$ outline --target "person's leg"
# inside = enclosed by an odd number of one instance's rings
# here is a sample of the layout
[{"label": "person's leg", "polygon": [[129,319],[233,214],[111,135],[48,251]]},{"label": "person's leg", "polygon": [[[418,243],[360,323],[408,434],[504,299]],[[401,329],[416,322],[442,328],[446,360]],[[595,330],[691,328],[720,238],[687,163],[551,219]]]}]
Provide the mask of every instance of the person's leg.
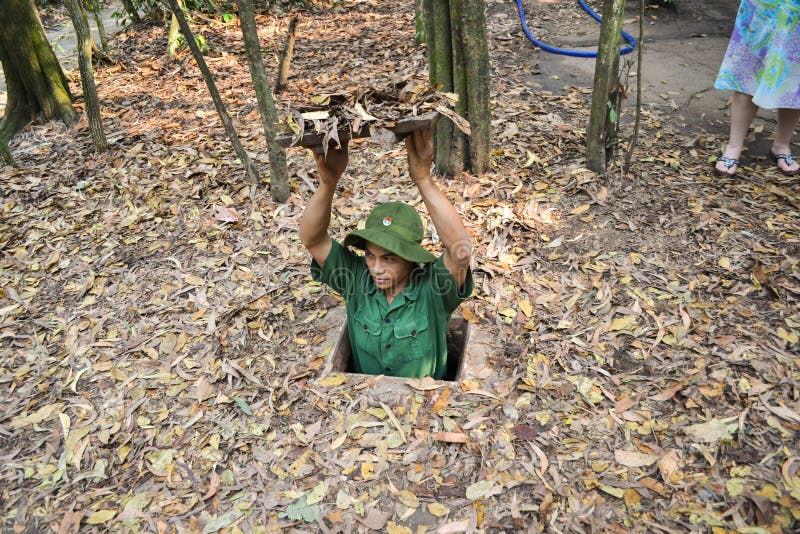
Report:
[{"label": "person's leg", "polygon": [[[759,107],[753,103],[751,95],[739,92],[735,92],[732,97],[729,141],[723,153],[723,158],[729,158],[732,160],[738,160],[744,145],[744,141],[752,121]],[[715,167],[718,172],[733,175],[737,169],[737,165],[733,165],[729,168],[723,160],[718,160]]]},{"label": "person's leg", "polygon": [[[774,142],[772,146],[772,151],[773,155],[783,154],[787,155],[791,154],[790,142],[796,127],[800,118],[800,109],[779,108],[777,111],[777,125]],[[800,168],[800,164],[794,160],[790,166],[784,158],[777,161],[777,166],[785,172],[797,172]]]}]

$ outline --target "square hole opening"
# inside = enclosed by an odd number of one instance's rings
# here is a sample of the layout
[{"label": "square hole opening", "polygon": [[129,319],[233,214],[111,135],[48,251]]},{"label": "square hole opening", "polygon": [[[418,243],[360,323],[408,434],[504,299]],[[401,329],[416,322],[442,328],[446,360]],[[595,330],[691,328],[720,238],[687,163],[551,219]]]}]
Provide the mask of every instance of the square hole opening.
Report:
[{"label": "square hole opening", "polygon": [[[465,376],[466,360],[465,355],[469,340],[470,330],[470,323],[461,317],[450,318],[446,337],[447,349],[447,364],[445,374],[442,380],[447,381],[459,381]],[[357,374],[353,366],[351,346],[349,340],[349,333],[346,320],[332,353],[332,371]]]}]

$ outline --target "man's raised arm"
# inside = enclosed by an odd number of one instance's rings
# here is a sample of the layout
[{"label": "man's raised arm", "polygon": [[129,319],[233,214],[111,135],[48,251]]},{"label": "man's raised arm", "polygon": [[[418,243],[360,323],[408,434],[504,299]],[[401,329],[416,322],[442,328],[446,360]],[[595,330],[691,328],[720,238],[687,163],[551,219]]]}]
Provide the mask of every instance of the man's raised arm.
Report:
[{"label": "man's raised arm", "polygon": [[328,228],[330,223],[332,202],[336,187],[348,164],[348,152],[347,141],[344,141],[339,149],[329,149],[327,155],[314,152],[320,184],[309,201],[303,213],[300,223],[299,235],[303,244],[319,265],[323,266],[330,252],[332,245],[332,241],[328,233]]},{"label": "man's raised arm", "polygon": [[468,234],[459,214],[455,208],[433,180],[430,171],[433,155],[432,141],[433,129],[413,131],[405,140],[406,144],[410,177],[419,190],[437,232],[446,250],[443,263],[460,287],[465,281],[470,265],[472,249]]}]

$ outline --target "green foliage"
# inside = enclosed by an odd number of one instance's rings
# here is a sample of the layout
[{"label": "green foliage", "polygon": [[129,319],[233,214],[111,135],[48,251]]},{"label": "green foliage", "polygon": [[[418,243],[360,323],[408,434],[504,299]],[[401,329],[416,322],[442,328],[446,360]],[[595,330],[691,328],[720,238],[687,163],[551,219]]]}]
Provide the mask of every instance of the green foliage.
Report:
[{"label": "green foliage", "polygon": [[[228,23],[235,20],[235,0],[184,0],[186,12],[196,12],[210,14],[216,14],[222,18],[223,22]],[[255,11],[264,11],[274,8],[286,10],[295,9],[326,9],[342,3],[344,0],[254,0]],[[129,0],[130,7],[154,22],[163,22],[169,9],[166,0]],[[112,14],[113,17],[119,20],[119,24],[124,24],[129,19],[133,18],[133,14],[123,9]],[[61,1],[59,0],[35,0],[42,6]]]},{"label": "green foliage", "polygon": [[280,8],[289,9],[318,8],[329,8],[342,3],[343,0],[254,0],[254,8],[257,10],[264,10],[276,7]]},{"label": "green foliage", "polygon": [[[195,34],[194,36],[195,42],[203,55],[207,55],[209,51],[209,47],[207,42],[205,38],[202,34]],[[180,46],[187,46],[187,42],[182,33],[178,37],[178,42]]]},{"label": "green foliage", "polygon": [[284,517],[294,521],[316,522],[322,515],[322,510],[318,504],[310,504],[308,498],[308,494],[306,492],[294,502],[288,505],[285,513],[279,515],[280,517]]},{"label": "green foliage", "polygon": [[[203,13],[218,13],[226,23],[234,17],[231,13],[234,8],[234,2],[231,0],[184,0],[185,9],[190,12],[193,11]],[[164,13],[169,10],[168,3],[164,0],[130,0],[131,7],[141,13],[143,13],[153,21],[159,21],[164,18]],[[112,16],[119,19],[122,24],[126,19],[131,17],[132,13],[122,12],[115,12]]]},{"label": "green foliage", "polygon": [[[148,18],[153,21],[159,21],[164,18],[165,8],[165,3],[160,0],[128,0],[127,4],[138,13],[142,13]],[[122,24],[126,23],[128,19],[134,18],[132,13],[128,12],[128,8],[126,5],[122,11],[116,11],[111,15],[118,20],[118,24]]]},{"label": "green foliage", "polygon": [[228,13],[233,10],[233,1],[196,0],[185,0],[185,5],[187,10],[208,13]]},{"label": "green foliage", "polygon": [[209,49],[207,42],[205,38],[202,34],[196,34],[194,37],[197,45],[203,55],[205,55],[208,53]]},{"label": "green foliage", "polygon": [[609,120],[612,124],[616,124],[617,120],[617,112],[612,101],[610,99],[607,103],[607,105],[609,109]]}]

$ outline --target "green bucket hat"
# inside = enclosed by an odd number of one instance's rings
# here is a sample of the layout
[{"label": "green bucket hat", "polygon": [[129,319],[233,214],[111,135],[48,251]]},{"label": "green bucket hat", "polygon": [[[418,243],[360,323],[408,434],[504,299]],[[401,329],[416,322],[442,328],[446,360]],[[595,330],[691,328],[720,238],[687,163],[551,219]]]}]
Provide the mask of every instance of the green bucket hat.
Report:
[{"label": "green bucket hat", "polygon": [[412,206],[398,202],[390,202],[376,206],[366,220],[364,229],[354,231],[347,235],[344,241],[344,245],[364,249],[366,240],[373,243],[413,263],[427,263],[436,261],[436,257],[421,246],[423,235],[423,228],[420,216]]}]

